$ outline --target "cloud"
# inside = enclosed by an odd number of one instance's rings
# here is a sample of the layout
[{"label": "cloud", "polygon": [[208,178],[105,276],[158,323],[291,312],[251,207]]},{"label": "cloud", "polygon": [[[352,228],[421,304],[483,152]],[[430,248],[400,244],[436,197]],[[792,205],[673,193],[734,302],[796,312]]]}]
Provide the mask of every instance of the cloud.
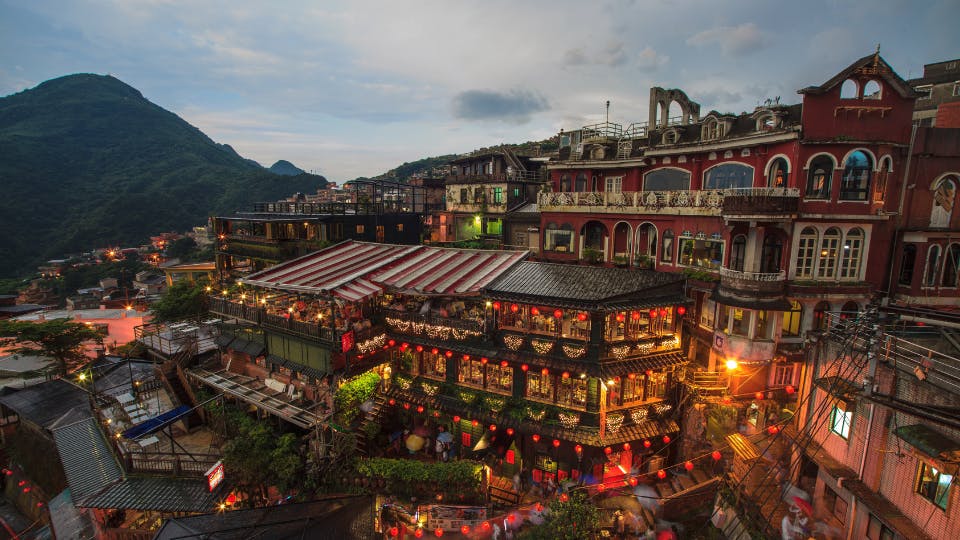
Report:
[{"label": "cloud", "polygon": [[563,64],[565,65],[572,66],[583,65],[587,63],[587,58],[582,48],[576,48],[572,49],[569,49],[563,53]]},{"label": "cloud", "polygon": [[626,62],[628,56],[625,48],[625,44],[621,41],[609,43],[604,49],[601,57],[600,62],[609,66],[619,66]]},{"label": "cloud", "polygon": [[534,113],[549,110],[549,104],[543,96],[533,92],[522,90],[512,90],[505,92],[501,92],[485,90],[467,90],[456,95],[453,99],[453,110],[455,116],[462,119],[477,120],[497,119],[509,121],[513,123],[527,123],[530,119],[530,115]]},{"label": "cloud", "polygon": [[739,56],[754,52],[769,43],[768,36],[763,32],[752,22],[748,22],[735,27],[725,26],[717,27],[700,32],[687,39],[686,44],[700,46],[719,45],[724,55]]},{"label": "cloud", "polygon": [[651,47],[648,46],[639,52],[637,64],[638,68],[643,71],[653,71],[666,64],[669,60],[669,56],[663,55],[658,53]]}]

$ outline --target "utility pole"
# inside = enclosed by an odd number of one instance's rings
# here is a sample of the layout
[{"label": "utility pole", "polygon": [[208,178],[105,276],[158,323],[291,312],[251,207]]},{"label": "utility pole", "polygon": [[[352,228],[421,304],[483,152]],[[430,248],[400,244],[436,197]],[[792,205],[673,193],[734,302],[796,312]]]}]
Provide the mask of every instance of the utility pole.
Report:
[{"label": "utility pole", "polygon": [[606,102],[606,124],[609,124],[609,114],[610,102],[608,99]]}]

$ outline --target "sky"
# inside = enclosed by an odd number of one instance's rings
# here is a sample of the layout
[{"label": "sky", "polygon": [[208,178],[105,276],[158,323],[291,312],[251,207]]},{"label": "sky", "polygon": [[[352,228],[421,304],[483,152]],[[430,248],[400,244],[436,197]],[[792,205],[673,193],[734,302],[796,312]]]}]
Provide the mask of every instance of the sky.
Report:
[{"label": "sky", "polygon": [[146,98],[180,116],[216,140],[267,166],[282,158],[336,182],[380,174],[404,162],[500,144],[544,139],[606,119],[607,100],[611,123],[646,122],[650,87],[681,88],[706,111],[749,112],[762,101],[780,96],[782,103],[800,103],[797,89],[821,83],[880,45],[881,54],[903,78],[921,77],[923,64],[960,58],[960,0],[704,0],[484,1],[244,0],[0,0],[0,96],[16,93],[52,78],[79,72],[110,74],[141,91]]}]

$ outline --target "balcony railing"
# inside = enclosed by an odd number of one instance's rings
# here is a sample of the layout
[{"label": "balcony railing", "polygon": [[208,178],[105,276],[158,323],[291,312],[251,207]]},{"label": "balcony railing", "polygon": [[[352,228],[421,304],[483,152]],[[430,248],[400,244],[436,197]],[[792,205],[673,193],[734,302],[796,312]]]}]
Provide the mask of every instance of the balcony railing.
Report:
[{"label": "balcony railing", "polygon": [[384,314],[386,324],[391,331],[403,334],[420,335],[437,339],[453,339],[460,340],[483,337],[485,331],[483,322],[478,320],[443,317],[387,310]]},{"label": "balcony railing", "polygon": [[701,215],[720,215],[724,202],[725,191],[721,190],[704,191],[700,190],[682,190],[678,191],[601,192],[555,192],[538,194],[538,205],[541,211],[608,213],[667,213]]},{"label": "balcony railing", "polygon": [[222,458],[218,455],[208,454],[194,454],[190,456],[177,454],[157,452],[136,452],[127,454],[125,458],[128,472],[139,474],[170,474],[177,476],[201,477]]},{"label": "balcony railing", "polygon": [[589,141],[601,139],[614,138],[619,139],[623,134],[623,128],[621,124],[609,122],[605,122],[584,126],[581,129],[582,137],[584,141]]},{"label": "balcony railing", "polygon": [[720,267],[720,287],[726,289],[735,294],[744,294],[781,295],[785,293],[786,277],[785,271],[774,273],[744,272]]},{"label": "balcony railing", "polygon": [[331,328],[312,323],[303,322],[278,315],[263,313],[262,324],[263,328],[275,330],[294,335],[329,342],[334,341],[334,333]]},{"label": "balcony railing", "polygon": [[726,194],[722,206],[724,215],[757,215],[780,214],[790,214],[798,212],[800,195],[798,188],[783,188],[761,187],[759,188],[742,188],[726,190]]}]

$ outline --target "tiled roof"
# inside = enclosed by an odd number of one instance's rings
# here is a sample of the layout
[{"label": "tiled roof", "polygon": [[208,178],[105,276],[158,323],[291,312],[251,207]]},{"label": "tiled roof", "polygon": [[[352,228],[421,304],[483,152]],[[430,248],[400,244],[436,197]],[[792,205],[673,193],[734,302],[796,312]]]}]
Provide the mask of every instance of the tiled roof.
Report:
[{"label": "tiled roof", "polygon": [[685,302],[682,292],[683,278],[674,274],[643,270],[532,262],[521,262],[509,269],[484,289],[485,294],[493,298],[537,301],[546,305],[561,307],[590,307],[595,309],[617,304],[629,304],[633,301],[643,301],[658,297],[657,305],[662,305],[675,295],[678,302]]},{"label": "tiled roof", "polygon": [[678,352],[667,353],[613,362],[605,362],[601,364],[601,372],[604,377],[617,375],[621,375],[627,373],[640,373],[650,370],[663,369],[688,362],[682,353]]},{"label": "tiled roof", "polygon": [[87,416],[92,416],[87,392],[81,388],[62,379],[55,379],[4,395],[0,397],[0,403],[11,409],[23,419],[47,429],[61,417],[74,409],[79,408],[85,412]]},{"label": "tiled roof", "polygon": [[76,423],[58,428],[53,433],[60,459],[64,469],[74,502],[78,504],[86,498],[99,492],[108,486],[122,479],[122,471],[109,448],[95,419],[91,417]]},{"label": "tiled roof", "polygon": [[216,508],[216,500],[209,490],[205,480],[162,477],[131,477],[112,485],[100,493],[90,497],[78,505],[87,508],[149,510],[160,512],[202,512],[211,511]]}]

